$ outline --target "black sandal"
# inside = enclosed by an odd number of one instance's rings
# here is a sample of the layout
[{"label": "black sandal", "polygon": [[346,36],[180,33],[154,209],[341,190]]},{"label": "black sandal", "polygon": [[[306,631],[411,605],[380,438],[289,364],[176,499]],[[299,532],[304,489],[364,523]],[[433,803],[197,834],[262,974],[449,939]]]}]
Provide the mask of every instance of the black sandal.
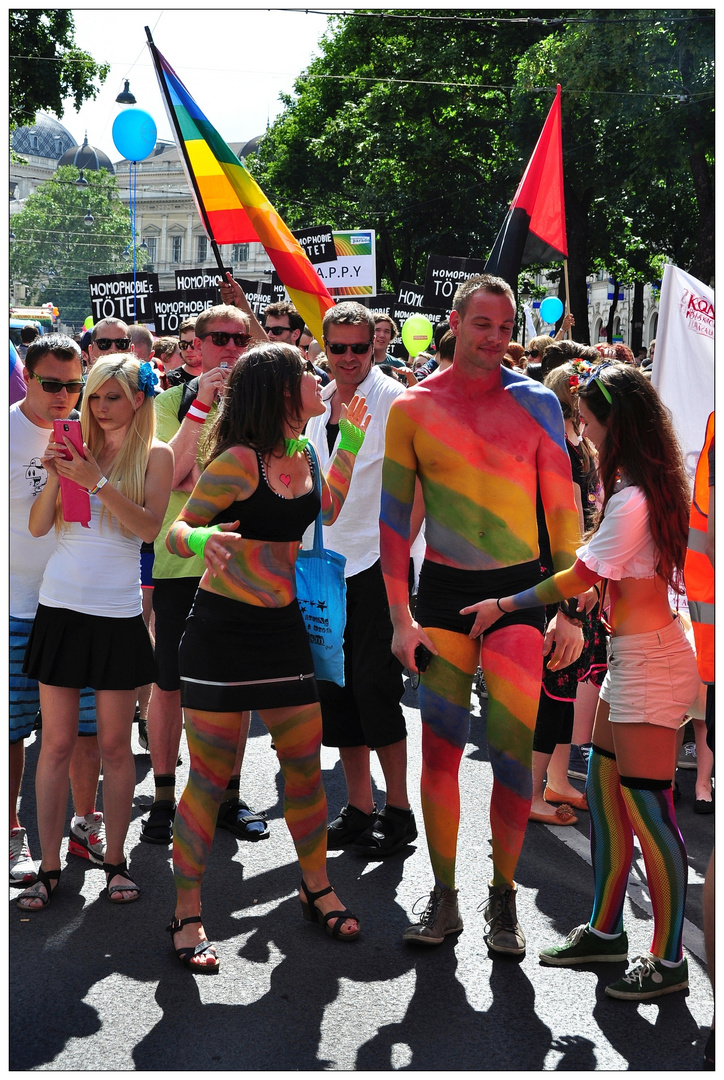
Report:
[{"label": "black sandal", "polygon": [[[323,925],[327,935],[337,940],[348,941],[356,939],[360,932],[359,927],[355,932],[345,934],[341,933],[341,928],[345,921],[352,920],[359,922],[356,916],[348,910],[331,911],[324,914],[314,905],[317,899],[335,891],[331,885],[315,894],[309,891],[303,879],[300,887],[304,893],[306,900],[300,900],[305,920]],[[330,920],[335,919],[334,925],[330,926]]]},{"label": "black sandal", "polygon": [[[55,890],[51,888],[51,882],[60,880],[61,869],[46,871],[41,866],[37,873],[37,880],[23,892],[16,900],[16,904],[22,911],[29,912],[41,911],[48,907],[52,896]],[[41,899],[41,906],[26,906],[20,902],[24,899]],[[38,886],[43,886],[46,891],[45,900]]]},{"label": "black sandal", "polygon": [[[174,950],[179,961],[188,969],[195,972],[209,974],[218,974],[220,964],[215,949],[207,939],[203,939],[195,946],[184,947]],[[166,929],[173,936],[187,924],[203,922],[200,915],[190,917],[180,920],[174,918],[171,923]],[[214,956],[215,964],[205,964],[191,963],[194,957],[201,956],[208,953]]]},{"label": "black sandal", "polygon": [[[127,870],[127,861],[124,859],[122,863],[115,865],[103,862],[103,870],[106,875],[106,891],[111,902],[115,904],[119,904],[135,902],[139,897],[140,893],[140,889],[132,880],[129,876]],[[129,885],[116,885],[112,886],[108,883],[116,875],[123,876]],[[116,900],[114,898],[115,894],[121,892],[131,892],[132,890],[136,894],[128,898]]]}]

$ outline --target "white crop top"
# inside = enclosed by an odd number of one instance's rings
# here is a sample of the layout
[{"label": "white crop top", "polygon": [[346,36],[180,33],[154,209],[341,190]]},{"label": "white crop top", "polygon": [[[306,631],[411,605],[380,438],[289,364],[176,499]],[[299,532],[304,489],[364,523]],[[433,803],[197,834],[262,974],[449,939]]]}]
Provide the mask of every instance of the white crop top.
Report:
[{"label": "white crop top", "polygon": [[88,614],[118,618],[135,617],[142,612],[140,577],[140,538],[123,536],[107,512],[100,526],[101,503],[97,496],[90,495],[91,519],[90,528],[85,528],[79,523],[70,523],[64,526],[56,549],[48,561],[39,593],[39,603],[49,607],[59,607]]},{"label": "white crop top", "polygon": [[656,576],[656,564],[657,552],[650,530],[647,500],[641,488],[632,485],[615,492],[608,502],[601,525],[588,543],[577,549],[576,556],[589,568],[604,578],[615,580],[626,578],[652,578]]}]

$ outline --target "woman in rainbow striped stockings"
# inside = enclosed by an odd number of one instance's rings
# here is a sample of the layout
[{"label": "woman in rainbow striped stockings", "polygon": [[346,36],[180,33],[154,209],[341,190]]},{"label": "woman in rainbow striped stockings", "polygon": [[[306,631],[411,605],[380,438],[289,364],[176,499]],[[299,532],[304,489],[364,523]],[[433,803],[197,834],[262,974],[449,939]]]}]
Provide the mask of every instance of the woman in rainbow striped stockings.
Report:
[{"label": "woman in rainbow striped stockings", "polygon": [[[257,708],[273,739],[285,781],[284,812],[302,870],[301,899],[305,918],[322,924],[329,935],[346,942],[359,936],[358,919],[340,906],[326,874],[327,809],[320,768],[321,713],[308,638],[295,597],[295,562],[303,532],[317,517],[320,507],[314,460],[300,434],[308,418],[323,411],[318,375],[297,349],[283,344],[264,344],[248,350],[235,364],[206,449],[206,467],[182,513],[168,532],[167,547],[182,558],[202,553],[206,566],[179,650],[182,701],[191,763],[189,778],[175,818],[173,857],[178,902],[170,930],[180,962],[197,973],[215,973],[220,965],[215,950],[206,939],[201,919],[200,889],[221,798],[231,775],[243,711]],[[368,421],[364,399],[354,398],[340,420],[342,439],[326,477],[321,477],[321,505],[324,524],[332,524],[343,505]]]},{"label": "woman in rainbow striped stockings", "polygon": [[586,790],[591,817],[591,849],[596,893],[590,921],[571,932],[563,944],[542,950],[540,960],[555,966],[624,961],[628,954],[628,940],[623,928],[623,909],[635,833],[642,849],[654,914],[654,934],[650,953],[635,958],[631,971],[605,989],[610,996],[639,1002],[688,987],[687,962],[681,949],[687,877],[686,849],[675,819],[671,788],[676,762],[676,732],[698,689],[697,662],[678,619],[671,613],[667,586],[679,589],[687,541],[689,496],[683,464],[670,419],[651,383],[634,367],[603,362],[579,386],[580,417],[587,437],[597,446],[604,503],[598,522],[572,568],[554,575],[536,587],[504,598],[483,601],[464,610],[477,613],[472,635],[479,635],[505,613],[579,594],[602,582],[611,595],[609,662],[596,716]]}]

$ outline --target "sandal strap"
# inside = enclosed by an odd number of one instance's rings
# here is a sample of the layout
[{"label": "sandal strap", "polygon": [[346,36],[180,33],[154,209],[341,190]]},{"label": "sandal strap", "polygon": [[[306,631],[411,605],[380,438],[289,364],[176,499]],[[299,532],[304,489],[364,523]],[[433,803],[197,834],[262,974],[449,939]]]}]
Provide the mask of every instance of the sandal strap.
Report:
[{"label": "sandal strap", "polygon": [[322,890],[317,892],[311,892],[306,885],[306,884],[302,879],[302,888],[309,903],[313,905],[316,900],[335,891],[332,885],[330,885]]},{"label": "sandal strap", "polygon": [[166,928],[167,932],[170,932],[172,935],[176,933],[186,925],[192,923],[201,923],[202,919],[200,915],[196,916],[192,916],[181,920],[174,918],[170,924]]},{"label": "sandal strap", "polygon": [[357,917],[352,912],[345,910],[327,912],[326,914],[320,912],[323,916],[325,922],[329,924],[329,921],[334,918],[336,919],[334,926],[330,927],[333,937],[345,936],[340,934],[341,927],[345,921],[350,920],[358,921]]},{"label": "sandal strap", "polygon": [[50,883],[53,881],[58,881],[61,875],[61,869],[47,871],[43,869],[42,864],[37,873],[37,880],[36,884],[44,884],[46,887],[50,896]]},{"label": "sandal strap", "polygon": [[215,948],[206,938],[193,947],[185,947],[175,950],[178,958],[183,961],[190,959],[196,956],[200,956],[208,952],[212,952],[214,959],[218,959]]}]

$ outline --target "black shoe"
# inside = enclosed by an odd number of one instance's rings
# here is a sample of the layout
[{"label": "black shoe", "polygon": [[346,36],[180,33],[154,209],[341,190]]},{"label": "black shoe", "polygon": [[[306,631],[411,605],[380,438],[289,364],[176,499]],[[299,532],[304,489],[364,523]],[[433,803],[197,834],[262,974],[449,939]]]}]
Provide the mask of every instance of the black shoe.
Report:
[{"label": "black shoe", "polygon": [[172,843],[173,835],[173,826],[176,809],[176,803],[166,800],[155,801],[147,817],[143,818],[142,822],[140,840],[148,843],[167,846]]},{"label": "black shoe", "polygon": [[149,747],[147,725],[146,719],[139,716],[138,721],[138,730],[137,735],[138,741],[142,749],[147,753],[149,752]]},{"label": "black shoe", "polygon": [[415,840],[418,835],[413,811],[386,805],[376,816],[373,822],[351,846],[351,850],[357,854],[367,855],[373,858],[394,854]]},{"label": "black shoe", "polygon": [[269,830],[264,812],[257,812],[253,810],[241,799],[234,799],[221,804],[217,819],[216,827],[228,830],[240,839],[255,842],[269,837]]},{"label": "black shoe", "polygon": [[359,838],[376,819],[376,808],[369,814],[364,813],[355,807],[349,805],[342,808],[337,818],[328,824],[327,835],[327,850],[336,850],[344,848]]}]

